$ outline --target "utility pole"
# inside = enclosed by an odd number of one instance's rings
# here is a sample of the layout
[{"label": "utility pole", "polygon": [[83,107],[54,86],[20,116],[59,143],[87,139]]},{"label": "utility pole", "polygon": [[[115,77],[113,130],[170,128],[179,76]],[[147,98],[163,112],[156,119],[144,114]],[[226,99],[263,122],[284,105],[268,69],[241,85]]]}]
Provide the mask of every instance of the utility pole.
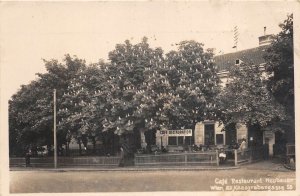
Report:
[{"label": "utility pole", "polygon": [[54,89],[54,93],[53,97],[54,101],[54,130],[53,128],[54,132],[54,168],[57,168],[57,145],[56,130],[56,89]]}]

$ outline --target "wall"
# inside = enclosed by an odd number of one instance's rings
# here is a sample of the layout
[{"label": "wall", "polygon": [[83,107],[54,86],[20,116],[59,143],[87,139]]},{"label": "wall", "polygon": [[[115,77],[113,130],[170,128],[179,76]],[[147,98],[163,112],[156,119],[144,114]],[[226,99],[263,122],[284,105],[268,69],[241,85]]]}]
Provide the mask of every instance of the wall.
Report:
[{"label": "wall", "polygon": [[194,137],[195,145],[199,146],[200,145],[204,144],[204,126],[203,122],[200,122],[195,125]]},{"label": "wall", "polygon": [[[225,145],[226,143],[226,136],[225,131],[222,131],[223,127],[222,123],[220,126],[218,122],[209,121],[205,121],[203,122],[199,122],[195,125],[194,136],[194,142],[196,146],[204,145],[205,138],[204,140],[204,128],[205,124],[214,124],[215,128],[215,143],[216,141],[216,135],[219,134],[223,134],[224,143],[222,144]],[[236,127],[237,132],[236,139],[240,144],[242,139],[246,139],[246,141],[248,137],[248,130],[246,126],[246,125],[241,124],[237,124]],[[168,136],[166,135],[160,135],[158,131],[156,133],[156,144],[160,149],[161,145],[165,146],[165,148],[168,144]],[[247,141],[246,142],[246,146],[248,146],[248,141]]]},{"label": "wall", "polygon": [[[225,131],[222,131],[222,130],[224,126],[223,125],[219,125],[219,123],[217,122],[215,122],[215,136],[218,134],[223,134],[223,145],[225,145],[226,137]],[[215,143],[216,141],[216,136],[215,138]]]},{"label": "wall", "polygon": [[162,145],[163,146],[166,147],[168,144],[168,136],[166,135],[160,135],[158,130],[156,133],[156,144],[160,149]]},{"label": "wall", "polygon": [[194,136],[195,140],[195,144],[198,146],[200,145],[204,145],[204,128],[205,124],[209,124],[213,123],[215,127],[215,143],[216,141],[216,135],[219,134],[223,134],[224,142],[223,144],[225,144],[226,138],[225,133],[226,132],[222,131],[223,127],[223,125],[219,125],[219,123],[217,122],[207,121],[203,121],[205,122],[200,122],[196,124],[195,129]]}]

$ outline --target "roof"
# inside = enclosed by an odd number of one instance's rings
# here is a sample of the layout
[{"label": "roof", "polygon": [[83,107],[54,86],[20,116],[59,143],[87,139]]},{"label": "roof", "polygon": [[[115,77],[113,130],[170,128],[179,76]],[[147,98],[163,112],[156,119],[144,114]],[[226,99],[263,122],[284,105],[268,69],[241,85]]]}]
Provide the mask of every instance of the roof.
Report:
[{"label": "roof", "polygon": [[264,58],[263,58],[266,53],[266,49],[270,46],[266,45],[268,46],[262,46],[254,48],[244,50],[235,52],[233,53],[229,53],[221,55],[215,56],[214,58],[218,71],[223,71],[228,70],[230,66],[235,65],[235,61],[238,59],[244,62],[245,63],[257,64],[261,64],[265,62]]}]

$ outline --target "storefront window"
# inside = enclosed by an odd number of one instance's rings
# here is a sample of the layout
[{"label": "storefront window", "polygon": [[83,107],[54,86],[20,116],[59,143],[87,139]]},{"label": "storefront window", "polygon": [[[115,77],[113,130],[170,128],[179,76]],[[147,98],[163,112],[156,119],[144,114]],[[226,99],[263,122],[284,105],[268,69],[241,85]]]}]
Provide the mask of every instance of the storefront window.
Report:
[{"label": "storefront window", "polygon": [[184,143],[184,138],[185,137],[182,136],[178,137],[178,144],[176,145],[183,145]]},{"label": "storefront window", "polygon": [[168,137],[168,145],[177,145],[177,137]]},{"label": "storefront window", "polygon": [[192,145],[193,141],[191,140],[193,139],[192,136],[186,136],[185,139],[185,144],[188,145]]}]

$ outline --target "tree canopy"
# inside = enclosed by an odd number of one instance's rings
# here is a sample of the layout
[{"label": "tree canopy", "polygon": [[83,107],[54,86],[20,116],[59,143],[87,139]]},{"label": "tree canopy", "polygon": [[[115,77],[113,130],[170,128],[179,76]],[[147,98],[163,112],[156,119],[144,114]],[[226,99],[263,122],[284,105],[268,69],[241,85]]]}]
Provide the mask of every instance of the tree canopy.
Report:
[{"label": "tree canopy", "polygon": [[268,88],[274,96],[277,101],[284,107],[285,111],[285,120],[276,122],[274,126],[288,133],[288,140],[293,143],[295,139],[295,113],[294,74],[294,64],[293,23],[293,14],[289,14],[284,22],[279,25],[281,28],[281,32],[277,35],[275,37],[274,41],[268,49],[265,57],[266,63],[266,70],[269,78],[268,81]]},{"label": "tree canopy", "polygon": [[[150,48],[146,37],[140,43],[134,44],[127,40],[122,44],[117,44],[114,50],[109,53],[109,62],[100,62],[87,66],[83,60],[67,55],[61,64],[57,60],[45,61],[47,73],[38,75],[39,79],[26,86],[13,96],[10,105],[11,122],[19,122],[15,125],[12,124],[10,131],[19,137],[23,137],[31,132],[36,132],[41,135],[28,136],[28,141],[23,140],[26,144],[37,145],[51,145],[52,141],[51,137],[53,116],[53,89],[57,89],[58,127],[58,137],[59,144],[64,144],[74,138],[85,145],[88,138],[95,138],[106,133],[112,133],[116,135],[130,134],[137,130],[179,129],[183,127],[193,128],[196,122],[205,118],[216,119],[216,107],[215,98],[220,91],[216,68],[213,62],[213,52],[203,50],[203,44],[192,41],[179,42],[177,51],[171,51],[165,55],[161,48]],[[25,116],[29,120],[23,119]]]},{"label": "tree canopy", "polygon": [[267,88],[267,83],[266,79],[262,76],[262,67],[259,65],[242,63],[242,64],[230,67],[229,75],[230,81],[225,88],[221,93],[219,98],[220,112],[221,110],[220,118],[225,125],[228,125],[238,123],[243,123],[249,126],[254,125],[258,125],[261,127],[266,127],[277,121],[285,119],[283,107],[276,101],[274,97]]},{"label": "tree canopy", "polygon": [[[57,89],[58,101],[58,107],[60,107],[60,100],[70,80],[80,67],[85,67],[85,62],[76,58],[72,58],[68,55],[66,55],[64,60],[65,64],[61,64],[56,60],[44,61],[47,73],[43,74],[37,73],[39,78],[27,85],[22,85],[20,90],[13,96],[9,102],[9,127],[10,135],[9,133],[10,141],[11,153],[13,153],[15,148],[20,152],[21,148],[24,152],[24,150],[30,147],[38,145],[51,145],[53,142],[53,89]],[[60,140],[63,137],[59,137]]]},{"label": "tree canopy", "polygon": [[220,120],[226,125],[230,125],[230,123],[236,123],[241,122],[250,125],[258,125],[266,130],[271,130],[275,131],[279,130],[291,133],[290,138],[292,141],[294,138],[294,75],[293,50],[293,16],[291,13],[283,23],[279,25],[282,29],[274,38],[272,44],[267,48],[265,57],[266,63],[264,66],[251,63],[247,64],[243,63],[238,66],[233,66],[229,72],[230,81],[218,98],[220,107]]}]

